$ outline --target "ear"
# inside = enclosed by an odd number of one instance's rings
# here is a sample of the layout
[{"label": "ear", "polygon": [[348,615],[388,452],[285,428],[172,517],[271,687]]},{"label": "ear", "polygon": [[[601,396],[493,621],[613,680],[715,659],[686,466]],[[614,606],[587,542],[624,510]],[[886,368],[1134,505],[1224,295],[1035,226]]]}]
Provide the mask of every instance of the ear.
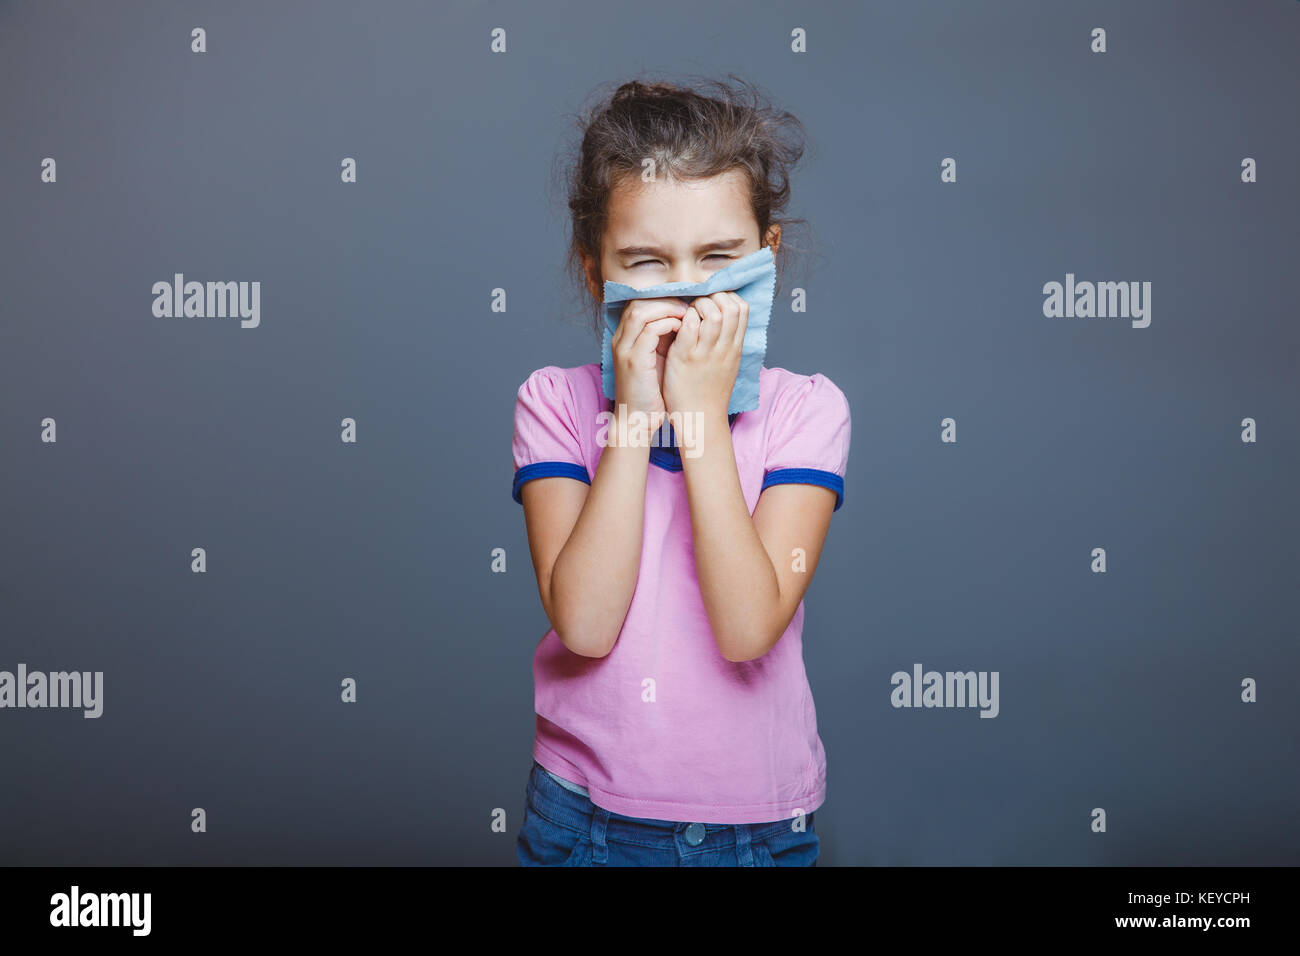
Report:
[{"label": "ear", "polygon": [[595,300],[603,301],[603,286],[600,281],[598,268],[595,260],[583,251],[580,255],[586,277],[587,287]]},{"label": "ear", "polygon": [[780,224],[772,224],[769,228],[765,244],[770,246],[775,253],[778,250],[780,242],[781,228]]}]

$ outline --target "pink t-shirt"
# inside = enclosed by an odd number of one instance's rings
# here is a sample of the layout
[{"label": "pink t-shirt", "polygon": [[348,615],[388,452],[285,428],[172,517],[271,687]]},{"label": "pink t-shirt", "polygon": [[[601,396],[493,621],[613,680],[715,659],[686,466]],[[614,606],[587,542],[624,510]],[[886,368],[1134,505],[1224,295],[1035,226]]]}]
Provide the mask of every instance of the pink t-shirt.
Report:
[{"label": "pink t-shirt", "polygon": [[[725,824],[770,822],[814,811],[825,798],[826,763],[802,656],[803,601],[777,645],[757,660],[734,663],[723,658],[712,636],[697,578],[685,479],[675,449],[651,447],[646,486],[642,553],[635,590],[619,638],[606,658],[594,659],[571,653],[551,628],[540,640],[534,656],[536,731],[532,755],[542,767],[587,788],[594,804],[620,815],[662,820]],[[752,515],[763,487],[780,482],[816,483],[837,491],[836,510],[841,506],[850,439],[850,408],[841,390],[827,377],[762,367],[759,409],[733,415],[732,440],[743,496]],[[561,474],[590,483],[601,455],[599,413],[614,406],[603,394],[599,362],[570,368],[547,366],[532,373],[518,390],[513,435],[514,499],[520,501],[520,485],[534,478]]]}]

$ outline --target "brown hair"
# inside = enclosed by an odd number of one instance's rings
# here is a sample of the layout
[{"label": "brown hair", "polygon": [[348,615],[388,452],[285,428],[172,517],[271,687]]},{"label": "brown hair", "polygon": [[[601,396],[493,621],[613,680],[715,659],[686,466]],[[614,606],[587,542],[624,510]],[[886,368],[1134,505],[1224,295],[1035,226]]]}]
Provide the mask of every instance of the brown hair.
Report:
[{"label": "brown hair", "polygon": [[593,309],[593,328],[600,333],[602,297],[592,294],[582,257],[585,252],[598,268],[611,193],[624,176],[640,174],[645,158],[653,159],[655,171],[680,181],[708,178],[738,168],[748,176],[752,208],[762,243],[774,223],[782,228],[777,250],[773,250],[778,268],[778,288],[790,248],[789,227],[806,221],[782,216],[790,196],[790,170],[804,154],[804,126],[794,115],[770,106],[754,86],[729,73],[730,83],[708,79],[697,85],[708,93],[669,82],[624,81],[610,96],[602,98],[577,121],[581,139],[575,155],[568,157],[565,177],[572,231],[565,268]]}]

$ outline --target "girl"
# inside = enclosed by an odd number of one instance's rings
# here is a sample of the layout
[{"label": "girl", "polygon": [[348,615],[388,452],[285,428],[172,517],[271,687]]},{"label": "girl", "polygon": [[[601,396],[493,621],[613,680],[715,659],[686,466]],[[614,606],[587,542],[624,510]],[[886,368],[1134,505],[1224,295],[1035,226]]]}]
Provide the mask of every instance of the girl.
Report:
[{"label": "girl", "polygon": [[[543,610],[552,625],[534,654],[536,731],[517,855],[522,865],[814,866],[820,849],[812,812],[824,801],[826,767],[802,656],[803,597],[813,576],[833,512],[841,506],[850,435],[849,407],[842,392],[826,377],[761,367],[758,409],[727,415],[738,371],[749,305],[732,291],[693,299],[653,298],[628,302],[612,341],[615,399],[604,398],[600,364],[539,368],[518,389],[514,423],[514,501],[521,502]],[[695,282],[762,247],[779,248],[790,166],[803,154],[799,120],[746,98],[744,90],[715,82],[712,96],[669,84],[628,82],[588,115],[570,185],[571,263],[580,269],[600,317],[605,279],[643,288],[667,282]],[[664,413],[694,415],[698,434],[689,455],[672,446]],[[600,425],[619,405],[632,426],[626,436]]]}]

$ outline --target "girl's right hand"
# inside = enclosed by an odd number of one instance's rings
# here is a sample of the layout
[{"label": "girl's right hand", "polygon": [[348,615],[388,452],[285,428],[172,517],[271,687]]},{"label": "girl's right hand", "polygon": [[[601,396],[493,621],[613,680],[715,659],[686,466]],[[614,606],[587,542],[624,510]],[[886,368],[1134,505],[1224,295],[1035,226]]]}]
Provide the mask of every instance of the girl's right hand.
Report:
[{"label": "girl's right hand", "polygon": [[626,405],[628,414],[637,411],[647,414],[652,432],[662,423],[666,408],[662,395],[665,355],[676,335],[689,304],[681,298],[631,299],[625,307],[611,342],[614,369],[616,414],[618,406]]}]

